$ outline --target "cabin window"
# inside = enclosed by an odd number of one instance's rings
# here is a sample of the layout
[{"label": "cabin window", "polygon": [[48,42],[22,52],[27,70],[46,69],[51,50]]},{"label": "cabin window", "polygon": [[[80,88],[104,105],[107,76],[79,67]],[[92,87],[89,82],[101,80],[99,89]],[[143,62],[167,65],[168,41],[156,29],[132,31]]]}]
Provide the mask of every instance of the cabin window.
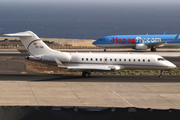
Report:
[{"label": "cabin window", "polygon": [[121,61],[121,59],[118,60]]},{"label": "cabin window", "polygon": [[150,59],[148,59],[148,62],[150,62]]},{"label": "cabin window", "polygon": [[143,62],[145,62],[145,59],[143,59]]},{"label": "cabin window", "polygon": [[104,60],[107,61],[107,59]]},{"label": "cabin window", "polygon": [[140,62],[140,59],[138,59],[138,62]]},{"label": "cabin window", "polygon": [[102,61],[102,58],[100,58],[100,61]]},{"label": "cabin window", "polygon": [[84,61],[84,58],[82,58],[82,61]]},{"label": "cabin window", "polygon": [[97,61],[98,61],[97,57],[96,60]]},{"label": "cabin window", "polygon": [[112,61],[112,59],[109,60]]},{"label": "cabin window", "polygon": [[135,63],[135,58],[134,61]]},{"label": "cabin window", "polygon": [[86,58],[86,61],[88,61],[88,58]]},{"label": "cabin window", "polygon": [[92,61],[93,61],[92,57],[91,60]]},{"label": "cabin window", "polygon": [[126,59],[123,60],[126,62]]},{"label": "cabin window", "polygon": [[113,60],[116,61],[116,59]]},{"label": "cabin window", "polygon": [[129,59],[129,63],[131,60],[132,59]]}]

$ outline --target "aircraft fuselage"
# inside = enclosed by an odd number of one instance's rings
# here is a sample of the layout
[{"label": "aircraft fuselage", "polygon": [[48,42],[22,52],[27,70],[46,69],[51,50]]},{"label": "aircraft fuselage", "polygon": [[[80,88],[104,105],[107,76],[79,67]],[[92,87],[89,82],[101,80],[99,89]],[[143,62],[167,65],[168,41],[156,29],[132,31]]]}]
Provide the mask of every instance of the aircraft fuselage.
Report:
[{"label": "aircraft fuselage", "polygon": [[[156,47],[163,47],[167,46],[169,47],[180,46],[180,37],[177,38],[179,39],[173,40],[176,36],[176,34],[171,34],[173,35],[121,35],[107,36],[100,38],[94,42],[92,43],[95,45],[99,47],[106,48],[126,48],[130,47],[134,49],[144,49],[144,50],[149,48]],[[142,44],[146,46],[147,47],[141,48],[137,47],[138,44]]]}]

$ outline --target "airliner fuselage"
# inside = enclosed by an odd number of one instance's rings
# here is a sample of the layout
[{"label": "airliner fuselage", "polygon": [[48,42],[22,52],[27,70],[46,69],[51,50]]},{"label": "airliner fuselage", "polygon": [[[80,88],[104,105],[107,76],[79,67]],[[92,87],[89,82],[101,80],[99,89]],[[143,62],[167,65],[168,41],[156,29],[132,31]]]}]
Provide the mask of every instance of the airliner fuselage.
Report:
[{"label": "airliner fuselage", "polygon": [[180,38],[178,34],[178,37],[175,39],[174,39],[177,35],[175,34],[169,35],[165,35],[166,34],[162,35],[119,35],[107,36],[100,38],[94,42],[92,43],[95,45],[99,47],[106,48],[132,48],[138,50],[145,50],[149,48],[151,48],[151,51],[156,51],[155,47],[175,47],[180,46]]}]

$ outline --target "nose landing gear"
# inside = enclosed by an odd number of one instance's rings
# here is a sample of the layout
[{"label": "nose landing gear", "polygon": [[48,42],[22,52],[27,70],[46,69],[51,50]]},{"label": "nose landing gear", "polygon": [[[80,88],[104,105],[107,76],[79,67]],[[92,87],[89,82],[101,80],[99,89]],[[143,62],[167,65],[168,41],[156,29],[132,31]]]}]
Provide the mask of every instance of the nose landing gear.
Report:
[{"label": "nose landing gear", "polygon": [[162,79],[163,78],[162,73],[162,69],[160,72],[159,78]]}]

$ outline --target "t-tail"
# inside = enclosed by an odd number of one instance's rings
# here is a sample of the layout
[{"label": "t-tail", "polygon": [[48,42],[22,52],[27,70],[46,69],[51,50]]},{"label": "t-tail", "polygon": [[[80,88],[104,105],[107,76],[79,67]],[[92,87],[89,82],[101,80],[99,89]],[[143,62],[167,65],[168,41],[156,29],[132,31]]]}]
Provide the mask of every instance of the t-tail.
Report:
[{"label": "t-tail", "polygon": [[14,33],[6,34],[2,34],[8,36],[19,37],[21,41],[25,47],[28,53],[32,56],[37,57],[35,56],[40,56],[45,54],[49,54],[54,51],[55,50],[53,50],[46,45],[36,34],[31,31],[27,31],[23,32]]}]

